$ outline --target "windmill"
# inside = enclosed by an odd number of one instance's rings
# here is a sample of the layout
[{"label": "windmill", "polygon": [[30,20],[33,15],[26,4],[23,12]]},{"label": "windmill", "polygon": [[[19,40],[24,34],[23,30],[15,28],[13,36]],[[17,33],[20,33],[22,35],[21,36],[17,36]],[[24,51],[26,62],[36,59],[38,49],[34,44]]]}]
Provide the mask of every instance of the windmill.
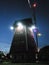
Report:
[{"label": "windmill", "polygon": [[15,31],[14,35],[11,46],[10,50],[10,54],[9,52],[10,56],[12,56],[12,61],[15,62],[22,62],[23,64],[23,62],[27,63],[31,62],[35,62],[36,60],[35,56],[37,51],[36,43],[35,42],[32,31],[30,30],[32,25],[32,19],[31,18],[28,18],[24,19],[16,21],[15,25],[14,26],[14,33]]}]

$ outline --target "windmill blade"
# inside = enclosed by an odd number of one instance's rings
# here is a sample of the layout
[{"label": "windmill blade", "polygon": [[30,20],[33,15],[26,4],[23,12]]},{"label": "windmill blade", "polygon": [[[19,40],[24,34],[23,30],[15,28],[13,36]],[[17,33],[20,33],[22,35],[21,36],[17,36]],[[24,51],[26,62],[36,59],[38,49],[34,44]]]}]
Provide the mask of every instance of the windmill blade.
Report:
[{"label": "windmill blade", "polygon": [[28,0],[28,3],[31,9],[31,7],[30,0]]}]

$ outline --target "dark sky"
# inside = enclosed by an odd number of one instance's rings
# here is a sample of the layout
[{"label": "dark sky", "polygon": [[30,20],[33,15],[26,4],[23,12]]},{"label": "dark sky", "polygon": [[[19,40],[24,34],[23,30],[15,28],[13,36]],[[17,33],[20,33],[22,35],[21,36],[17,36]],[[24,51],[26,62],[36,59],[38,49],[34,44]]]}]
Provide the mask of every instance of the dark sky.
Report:
[{"label": "dark sky", "polygon": [[[10,30],[10,26],[14,24],[13,23],[16,21],[14,20],[20,20],[25,18],[29,18],[30,17],[31,19],[33,11],[32,10],[29,6],[28,2],[26,1],[28,0],[0,0],[0,50],[5,51],[3,52],[8,52],[10,48],[12,41],[14,32]],[[42,34],[42,36],[38,38],[39,42],[38,40],[39,44],[39,48],[44,46],[49,45],[49,0],[37,0],[35,1],[39,4],[37,4],[36,13],[36,18],[37,26],[39,30]],[[31,2],[32,4],[34,0],[30,0]]]}]

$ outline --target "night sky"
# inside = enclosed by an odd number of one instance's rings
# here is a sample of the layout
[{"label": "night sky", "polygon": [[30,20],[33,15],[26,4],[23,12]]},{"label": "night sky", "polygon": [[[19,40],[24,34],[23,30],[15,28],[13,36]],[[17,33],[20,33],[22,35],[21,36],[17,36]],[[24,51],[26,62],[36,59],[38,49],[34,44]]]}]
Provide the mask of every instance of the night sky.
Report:
[{"label": "night sky", "polygon": [[[5,52],[9,52],[12,41],[14,35],[14,31],[12,31],[10,30],[10,26],[14,24],[13,23],[16,21],[14,20],[20,20],[26,18],[30,18],[28,17],[32,18],[32,14],[33,12],[31,8],[30,8],[28,3],[27,0],[0,0],[0,50],[1,50]],[[38,37],[38,44],[39,48],[43,47],[47,45],[49,45],[49,0],[37,0],[35,1],[39,4],[37,4],[36,13],[36,20],[37,26],[39,30],[42,34],[42,36],[40,37]],[[31,2],[32,4],[34,0],[30,0]]]}]

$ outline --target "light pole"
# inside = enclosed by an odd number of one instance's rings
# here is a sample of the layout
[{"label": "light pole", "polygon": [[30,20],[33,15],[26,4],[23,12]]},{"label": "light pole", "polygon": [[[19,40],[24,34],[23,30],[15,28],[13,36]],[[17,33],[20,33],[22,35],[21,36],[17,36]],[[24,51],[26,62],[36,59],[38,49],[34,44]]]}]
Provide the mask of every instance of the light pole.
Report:
[{"label": "light pole", "polygon": [[[36,23],[36,13],[35,8],[36,10],[37,4],[35,0],[34,1],[32,5],[30,2],[30,0],[28,0],[28,3],[33,12],[33,25],[35,25],[35,28],[37,24]],[[35,32],[36,34],[36,38],[37,48],[38,50],[38,40],[37,31]],[[37,30],[38,29],[36,29],[36,30]]]},{"label": "light pole", "polygon": [[[34,21],[33,19],[35,26],[37,26],[36,21],[36,10],[35,10],[37,6],[37,3],[35,1],[32,6],[33,8],[33,17]],[[36,39],[37,49],[36,58],[36,62],[38,62],[38,34],[37,36],[38,32],[38,28],[37,27],[35,34],[36,34],[35,37],[36,35]]]},{"label": "light pole", "polygon": [[[28,3],[30,7],[33,11],[33,25],[35,25],[35,28],[37,26],[36,21],[36,9],[37,5],[36,0],[34,0],[33,4],[31,6],[30,1],[31,0],[28,0]],[[37,30],[35,32],[36,41],[37,47],[36,59],[37,63],[38,61],[38,36],[42,36],[41,35],[38,30],[38,28],[37,28],[33,30]]]},{"label": "light pole", "polygon": [[[37,26],[36,19],[36,11],[35,10],[37,6],[37,3],[35,1],[32,6],[33,6],[33,17],[34,21],[33,19],[35,26]],[[38,32],[39,32],[37,27],[35,34],[36,32],[36,39],[37,49],[38,51]]]},{"label": "light pole", "polygon": [[[30,2],[30,0],[28,0],[28,3],[33,12],[33,25],[37,26],[36,25],[36,14],[35,10],[37,6],[37,2],[36,4],[35,0],[34,1],[32,5]],[[37,31],[36,33],[36,37],[37,49],[38,47],[38,42]]]}]

